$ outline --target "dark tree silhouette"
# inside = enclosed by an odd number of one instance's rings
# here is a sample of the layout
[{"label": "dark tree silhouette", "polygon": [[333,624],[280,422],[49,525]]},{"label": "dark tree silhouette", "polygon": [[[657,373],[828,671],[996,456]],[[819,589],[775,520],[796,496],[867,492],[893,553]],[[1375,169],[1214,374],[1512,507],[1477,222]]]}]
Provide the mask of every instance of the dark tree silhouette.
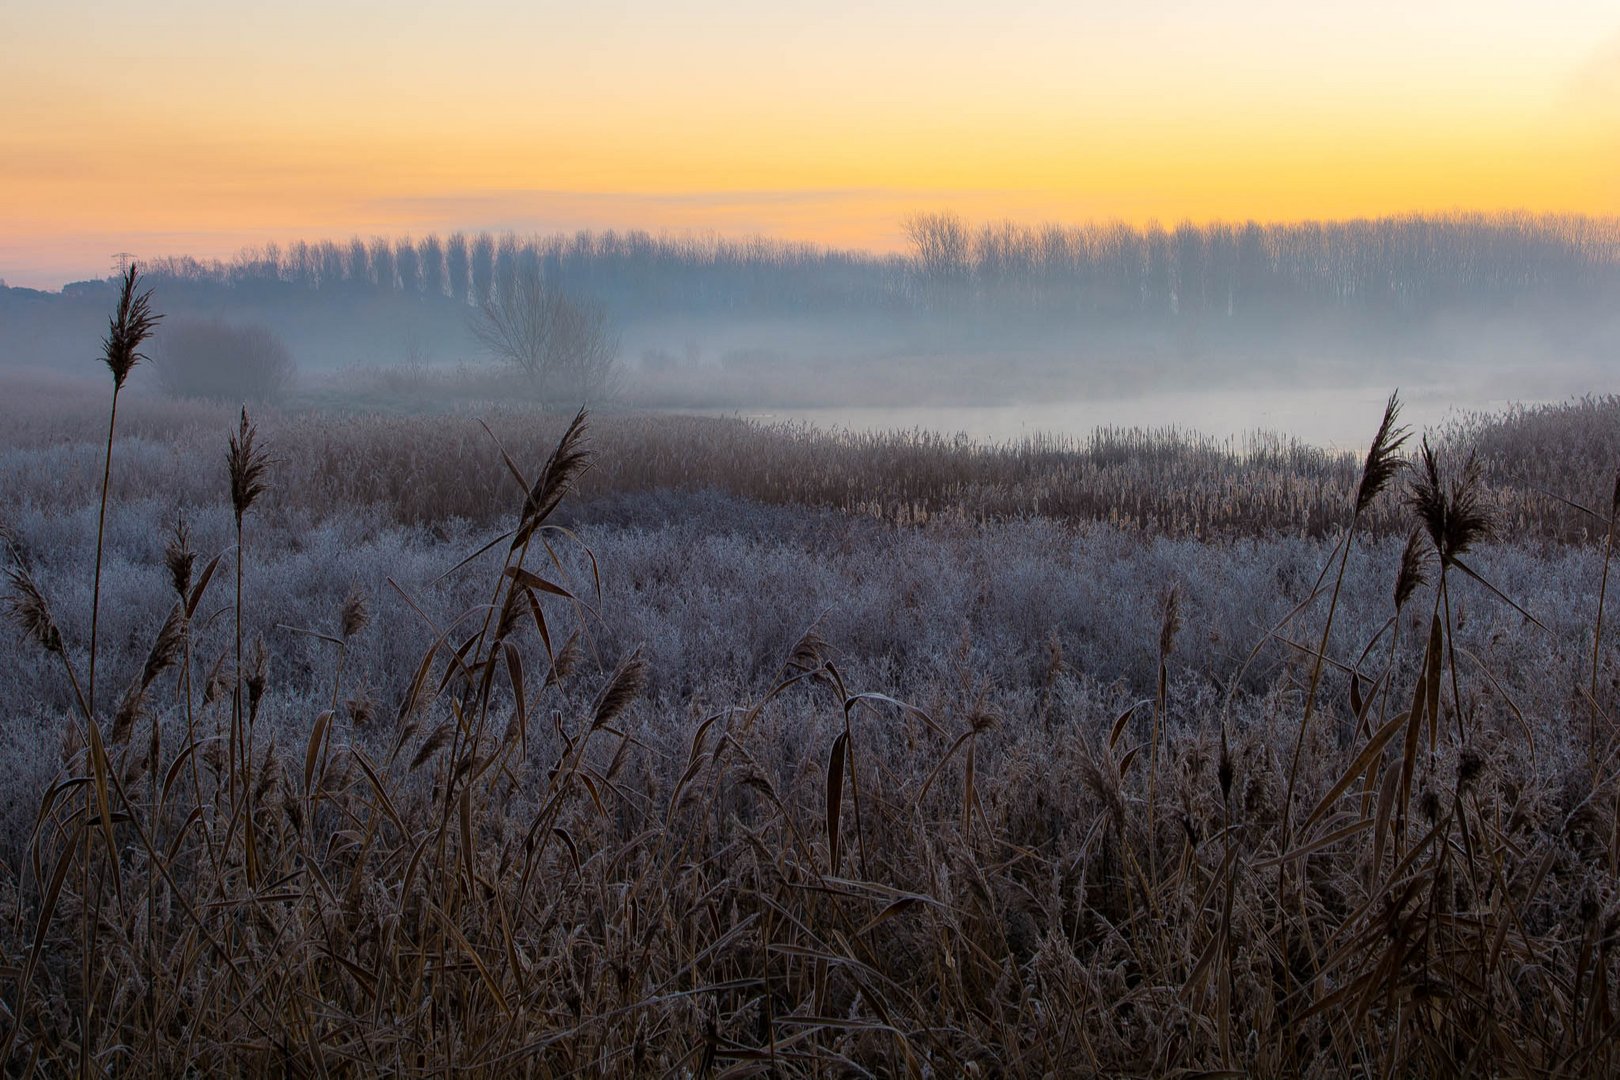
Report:
[{"label": "dark tree silhouette", "polygon": [[469,271],[469,255],[467,238],[462,232],[456,232],[450,236],[446,246],[446,265],[449,290],[451,298],[461,304],[467,304],[470,286]]},{"label": "dark tree silhouette", "polygon": [[430,234],[418,244],[418,256],[420,267],[422,291],[427,297],[435,299],[444,295],[445,278],[444,273],[444,253],[442,245],[436,234]]},{"label": "dark tree silhouette", "polygon": [[481,306],[489,301],[493,292],[495,246],[493,238],[486,232],[480,232],[472,243],[470,268],[472,289],[471,300],[474,305]]}]

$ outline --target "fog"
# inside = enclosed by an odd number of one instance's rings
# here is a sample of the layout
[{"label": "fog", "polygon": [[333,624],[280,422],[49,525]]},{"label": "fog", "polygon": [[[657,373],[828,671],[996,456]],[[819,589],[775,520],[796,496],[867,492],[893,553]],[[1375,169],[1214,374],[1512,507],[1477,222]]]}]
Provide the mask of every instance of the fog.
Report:
[{"label": "fog", "polygon": [[[911,249],[891,257],[758,240],[668,238],[612,232],[543,237],[479,234],[292,244],[244,253],[227,264],[168,257],[140,264],[170,327],[197,319],[271,330],[298,365],[290,401],[409,408],[525,392],[471,330],[480,309],[532,279],[603,310],[616,347],[616,403],[625,407],[732,412],[854,428],[923,427],[997,440],[1040,431],[1071,434],[1106,425],[1193,428],[1222,437],[1265,428],[1332,445],[1354,445],[1377,401],[1400,385],[1412,419],[1436,424],[1452,413],[1615,390],[1620,342],[1620,225],[1606,218],[1466,215],[1287,225],[1057,226],[975,225],[949,214],[917,214],[906,222]],[[115,290],[111,281],[89,281],[51,292],[0,288],[0,367],[88,370]],[[161,330],[151,351],[163,363]]]}]

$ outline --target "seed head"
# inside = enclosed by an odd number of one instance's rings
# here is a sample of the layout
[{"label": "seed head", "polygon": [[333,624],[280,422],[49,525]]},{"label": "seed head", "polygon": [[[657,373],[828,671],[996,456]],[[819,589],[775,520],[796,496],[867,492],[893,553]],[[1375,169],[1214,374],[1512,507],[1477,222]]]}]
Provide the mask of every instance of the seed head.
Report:
[{"label": "seed head", "polygon": [[1459,758],[1457,781],[1459,790],[1466,789],[1475,783],[1484,769],[1485,761],[1478,751],[1470,747],[1462,751]]},{"label": "seed head", "polygon": [[135,722],[145,711],[146,690],[137,680],[128,687],[115,714],[114,721],[108,735],[108,741],[115,745],[121,745],[129,741],[133,733]]},{"label": "seed head", "polygon": [[268,652],[262,637],[256,640],[244,680],[244,684],[248,693],[250,714],[256,713],[267,685],[268,665]]},{"label": "seed head", "polygon": [[551,514],[592,462],[594,455],[585,445],[589,414],[582,408],[572,420],[527,496],[522,511],[518,529],[512,542],[513,549],[520,547]]},{"label": "seed head", "polygon": [[6,572],[11,588],[6,598],[7,612],[23,631],[48,653],[62,654],[64,649],[62,637],[51,614],[48,604],[27,570],[21,563],[14,563]]},{"label": "seed head", "polygon": [[1436,822],[1439,816],[1441,806],[1439,794],[1431,787],[1426,787],[1421,794],[1419,800],[1420,811],[1425,819],[1431,823]]},{"label": "seed head", "polygon": [[1402,553],[1394,590],[1394,600],[1397,611],[1401,609],[1416,589],[1426,583],[1426,576],[1423,567],[1422,530],[1420,525],[1411,530]]},{"label": "seed head", "polygon": [[1165,594],[1162,611],[1161,630],[1159,642],[1159,654],[1161,659],[1168,657],[1173,649],[1175,638],[1181,627],[1181,621],[1179,607],[1179,586],[1172,585]]},{"label": "seed head", "polygon": [[123,274],[119,305],[117,311],[110,321],[108,334],[104,341],[104,359],[115,380],[115,391],[122,389],[132,368],[147,357],[138,350],[151,334],[161,316],[151,313],[151,290],[139,294],[135,292],[138,276],[136,265],[132,262]]},{"label": "seed head", "polygon": [[185,640],[186,626],[182,608],[178,604],[173,607],[162,625],[146,659],[141,678],[142,689],[150,686],[161,673],[175,664]]},{"label": "seed head", "polygon": [[341,636],[345,641],[361,632],[369,622],[369,612],[366,605],[364,594],[357,589],[349,593],[343,602],[340,615]]},{"label": "seed head", "polygon": [[592,708],[592,729],[598,729],[613,722],[640,694],[646,681],[648,663],[636,652],[618,666],[598,696]]},{"label": "seed head", "polygon": [[805,633],[795,644],[791,651],[787,664],[788,670],[799,671],[812,671],[822,666],[828,651],[827,643],[813,627]]},{"label": "seed head", "polygon": [[205,707],[231,694],[236,686],[236,673],[225,671],[226,654],[222,652],[216,659],[204,679],[201,705]]},{"label": "seed head", "polygon": [[183,516],[178,516],[174,525],[173,534],[166,547],[165,554],[165,563],[170,575],[171,584],[182,604],[186,602],[190,590],[196,555],[189,545],[189,527]]},{"label": "seed head", "polygon": [[230,437],[227,457],[232,503],[239,530],[245,515],[258,497],[266,491],[265,476],[271,463],[268,453],[261,447],[255,446],[256,429],[251,423],[244,407],[241,412],[239,431]]},{"label": "seed head", "polygon": [[351,724],[358,729],[366,729],[370,727],[376,717],[376,705],[374,700],[368,692],[357,697],[347,700],[346,707]]},{"label": "seed head", "polygon": [[568,677],[578,665],[582,651],[579,644],[577,635],[571,635],[554,657],[551,669],[547,676],[547,686],[560,682]]},{"label": "seed head", "polygon": [[1481,493],[1481,471],[1477,458],[1470,455],[1460,474],[1447,480],[1443,478],[1437,456],[1425,437],[1421,445],[1417,479],[1410,486],[1408,500],[1440,556],[1443,568],[1448,566],[1475,543],[1489,535],[1492,523]]},{"label": "seed head", "polygon": [[1403,462],[1398,454],[1410,435],[1404,426],[1395,426],[1401,409],[1397,393],[1392,393],[1387,403],[1380,425],[1366,457],[1357,493],[1355,512],[1359,516],[1395,476]]},{"label": "seed head", "polygon": [[452,725],[448,721],[441,724],[425,739],[410,763],[408,771],[413,772],[429,760],[450,741],[452,733]]}]

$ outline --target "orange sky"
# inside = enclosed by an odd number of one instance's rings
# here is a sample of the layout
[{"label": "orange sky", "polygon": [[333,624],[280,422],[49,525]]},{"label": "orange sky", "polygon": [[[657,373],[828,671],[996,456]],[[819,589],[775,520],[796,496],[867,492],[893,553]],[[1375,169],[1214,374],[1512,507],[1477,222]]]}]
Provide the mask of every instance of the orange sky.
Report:
[{"label": "orange sky", "polygon": [[225,255],[263,241],[503,227],[539,231],[607,226],[751,233],[893,249],[905,212],[949,206],[974,219],[1289,219],[1505,208],[1620,214],[1620,10],[1612,2],[1364,1],[1352,5],[1146,0],[1130,4],[827,0],[796,11],[740,2],[556,4],[478,1],[456,7],[303,0],[252,6],[193,0],[73,3],[12,0],[1,8],[0,278],[45,287],[106,270],[112,253]]}]

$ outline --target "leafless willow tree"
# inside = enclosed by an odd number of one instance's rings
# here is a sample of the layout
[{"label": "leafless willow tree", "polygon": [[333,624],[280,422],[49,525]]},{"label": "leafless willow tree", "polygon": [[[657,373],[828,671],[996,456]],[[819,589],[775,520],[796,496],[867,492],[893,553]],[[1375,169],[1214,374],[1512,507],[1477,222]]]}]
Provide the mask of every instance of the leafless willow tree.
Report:
[{"label": "leafless willow tree", "polygon": [[903,220],[902,227],[913,248],[913,262],[917,302],[926,308],[934,308],[958,299],[951,294],[966,282],[973,267],[972,237],[964,221],[953,212],[915,213]]},{"label": "leafless willow tree", "polygon": [[965,274],[973,260],[973,238],[965,222],[955,213],[945,211],[933,213],[917,213],[904,218],[902,228],[913,247],[915,260],[923,273],[932,277],[947,277]]},{"label": "leafless willow tree", "polygon": [[573,407],[582,403],[598,403],[611,397],[617,388],[616,358],[620,344],[604,308],[594,301],[568,296],[546,279],[537,266],[523,266],[479,306],[470,323],[474,335],[492,354],[517,366],[541,401]]}]

